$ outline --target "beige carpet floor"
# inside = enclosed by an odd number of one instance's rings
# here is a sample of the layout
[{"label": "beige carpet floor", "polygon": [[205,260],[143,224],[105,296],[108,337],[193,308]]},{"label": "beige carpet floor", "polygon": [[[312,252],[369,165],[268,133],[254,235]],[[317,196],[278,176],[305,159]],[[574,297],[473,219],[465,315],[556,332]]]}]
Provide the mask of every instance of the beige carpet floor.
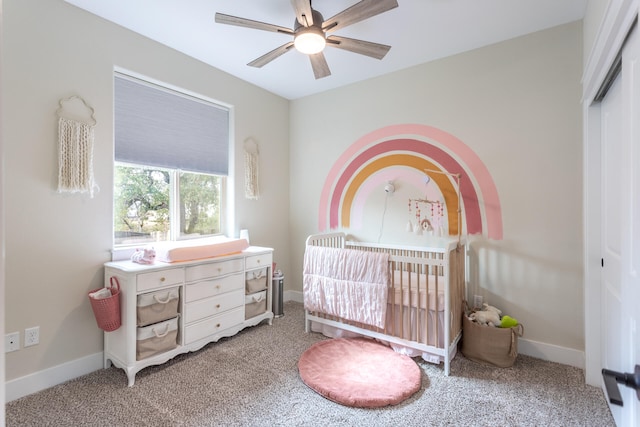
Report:
[{"label": "beige carpet floor", "polygon": [[272,327],[265,323],[245,330],[234,337],[210,344],[197,352],[179,356],[163,365],[147,368],[138,373],[134,387],[127,387],[126,374],[118,368],[103,369],[6,404],[6,426],[487,426],[493,427],[516,426],[613,426],[614,422],[601,390],[584,384],[583,370],[520,355],[512,368],[493,368],[467,360],[459,353],[453,361],[450,376],[444,376],[442,367],[415,359],[422,371],[422,387],[415,395],[398,405],[375,409],[350,408],[329,401],[307,387],[300,379],[297,368],[298,357],[311,345],[324,337],[304,332],[303,309],[300,303],[288,302],[284,305],[285,316],[274,320]]}]

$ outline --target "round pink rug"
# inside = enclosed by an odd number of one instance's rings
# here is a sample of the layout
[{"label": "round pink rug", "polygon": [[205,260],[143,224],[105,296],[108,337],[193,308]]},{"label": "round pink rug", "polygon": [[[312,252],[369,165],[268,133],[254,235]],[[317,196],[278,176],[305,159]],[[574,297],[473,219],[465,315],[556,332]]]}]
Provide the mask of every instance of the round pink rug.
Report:
[{"label": "round pink rug", "polygon": [[335,402],[348,406],[370,408],[397,404],[411,396],[421,388],[421,370],[410,357],[396,353],[389,347],[366,338],[337,338],[317,342],[303,353],[298,363],[299,373],[304,383],[319,394]]}]

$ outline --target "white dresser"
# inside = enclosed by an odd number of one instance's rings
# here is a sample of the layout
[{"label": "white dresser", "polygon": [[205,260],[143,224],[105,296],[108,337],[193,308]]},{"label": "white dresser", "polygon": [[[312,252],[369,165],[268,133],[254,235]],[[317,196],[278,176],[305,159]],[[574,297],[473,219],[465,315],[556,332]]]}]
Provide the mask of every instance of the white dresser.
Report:
[{"label": "white dresser", "polygon": [[127,261],[110,262],[105,264],[105,285],[109,285],[111,277],[117,277],[121,288],[120,304],[121,314],[121,327],[114,332],[104,332],[104,365],[106,369],[112,364],[126,371],[129,387],[134,384],[136,373],[145,367],[164,363],[179,354],[198,350],[207,344],[236,334],[243,329],[266,320],[271,324],[273,317],[271,296],[273,249],[252,246],[240,253],[195,261],[142,265]]}]

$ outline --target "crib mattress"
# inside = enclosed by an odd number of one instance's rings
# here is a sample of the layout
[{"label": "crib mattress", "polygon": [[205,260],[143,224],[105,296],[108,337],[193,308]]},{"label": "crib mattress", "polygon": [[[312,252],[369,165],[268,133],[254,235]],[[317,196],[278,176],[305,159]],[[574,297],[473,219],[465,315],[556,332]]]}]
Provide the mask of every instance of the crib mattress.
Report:
[{"label": "crib mattress", "polygon": [[387,303],[395,305],[402,305],[406,307],[417,307],[434,311],[444,311],[445,303],[445,297],[444,293],[445,281],[443,277],[439,276],[436,282],[436,276],[412,273],[397,271],[393,271],[393,285],[389,289]]},{"label": "crib mattress", "polygon": [[182,242],[177,245],[159,245],[156,249],[156,260],[169,263],[176,262],[202,259],[238,253],[248,248],[249,245],[246,239],[220,237],[219,238]]}]

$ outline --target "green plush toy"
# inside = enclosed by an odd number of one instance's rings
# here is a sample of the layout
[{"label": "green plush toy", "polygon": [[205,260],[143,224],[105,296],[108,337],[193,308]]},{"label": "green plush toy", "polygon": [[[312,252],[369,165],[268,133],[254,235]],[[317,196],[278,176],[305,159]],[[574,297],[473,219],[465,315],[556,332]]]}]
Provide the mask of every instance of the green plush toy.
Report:
[{"label": "green plush toy", "polygon": [[505,328],[510,328],[518,325],[518,321],[515,319],[507,315],[503,315],[501,319],[501,323],[500,327]]}]

